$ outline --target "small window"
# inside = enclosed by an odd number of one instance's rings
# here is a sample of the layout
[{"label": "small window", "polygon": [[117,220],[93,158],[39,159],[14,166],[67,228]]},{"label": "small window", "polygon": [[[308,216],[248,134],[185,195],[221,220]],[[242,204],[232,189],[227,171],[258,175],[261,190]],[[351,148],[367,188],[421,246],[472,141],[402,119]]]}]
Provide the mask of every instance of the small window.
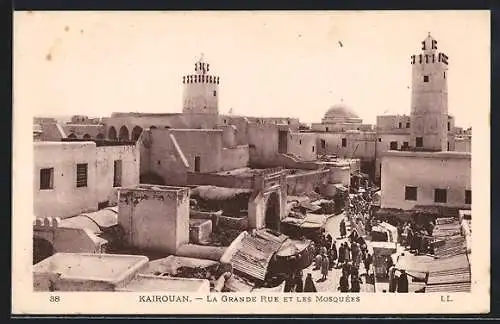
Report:
[{"label": "small window", "polygon": [[405,189],[405,200],[417,201],[417,187],[413,186],[406,186]]},{"label": "small window", "polygon": [[216,96],[217,92],[216,94],[216,90],[213,91],[213,96]]},{"label": "small window", "polygon": [[450,151],[450,142],[448,142],[447,145],[447,151]]},{"label": "small window", "polygon": [[402,124],[403,123],[399,122],[398,128],[402,128]]},{"label": "small window", "polygon": [[303,141],[299,140],[299,144],[302,144],[302,142]]},{"label": "small window", "polygon": [[224,124],[227,124],[227,120],[225,118],[224,120]]},{"label": "small window", "polygon": [[471,190],[465,190],[465,204],[471,204]]},{"label": "small window", "polygon": [[342,140],[342,147],[346,147],[347,145],[347,140],[348,139],[344,138]]},{"label": "small window", "polygon": [[403,147],[409,147],[409,142],[405,141],[404,143],[403,141]]},{"label": "small window", "polygon": [[323,139],[320,140],[321,146],[321,148],[324,149],[326,148],[326,141]]},{"label": "small window", "polygon": [[423,77],[424,82],[429,82],[429,75],[428,77],[427,75]]},{"label": "small window", "polygon": [[114,176],[113,187],[120,187],[122,184],[122,160],[115,160],[114,163]]},{"label": "small window", "polygon": [[408,121],[406,124],[406,128],[410,128],[410,124]]},{"label": "small window", "polygon": [[312,152],[316,151],[315,150],[315,147],[313,145],[312,147]]},{"label": "small window", "polygon": [[443,72],[443,76],[445,80],[446,78],[446,72]]},{"label": "small window", "polygon": [[398,145],[397,141],[391,141],[390,144],[390,150],[396,150],[398,149]]},{"label": "small window", "polygon": [[450,131],[451,127],[450,122],[448,122],[447,125],[447,130]]},{"label": "small window", "polygon": [[328,126],[327,128],[326,126],[325,131],[328,132],[329,130]]},{"label": "small window", "polygon": [[76,184],[77,188],[83,187],[87,187],[88,175],[88,165],[87,163],[83,163],[81,164],[77,164],[76,172],[77,174],[76,180]]},{"label": "small window", "polygon": [[378,142],[382,142],[382,139],[380,138],[378,138]]},{"label": "small window", "polygon": [[54,169],[52,168],[43,168],[45,169],[40,169],[40,190],[46,190],[53,189],[53,185]]},{"label": "small window", "polygon": [[439,203],[446,203],[447,201],[447,190],[445,189],[435,189],[434,194],[434,202]]},{"label": "small window", "polygon": [[419,148],[423,147],[423,138],[421,137],[416,137],[416,147],[420,147]]}]

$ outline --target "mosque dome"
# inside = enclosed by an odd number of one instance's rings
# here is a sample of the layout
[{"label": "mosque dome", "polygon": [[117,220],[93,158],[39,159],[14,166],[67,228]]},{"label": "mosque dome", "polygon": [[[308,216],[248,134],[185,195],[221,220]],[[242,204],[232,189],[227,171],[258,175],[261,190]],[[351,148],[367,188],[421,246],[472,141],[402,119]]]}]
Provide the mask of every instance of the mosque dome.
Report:
[{"label": "mosque dome", "polygon": [[360,117],[347,105],[343,103],[339,103],[332,106],[327,110],[324,116],[323,121],[325,123],[361,123],[362,121]]}]

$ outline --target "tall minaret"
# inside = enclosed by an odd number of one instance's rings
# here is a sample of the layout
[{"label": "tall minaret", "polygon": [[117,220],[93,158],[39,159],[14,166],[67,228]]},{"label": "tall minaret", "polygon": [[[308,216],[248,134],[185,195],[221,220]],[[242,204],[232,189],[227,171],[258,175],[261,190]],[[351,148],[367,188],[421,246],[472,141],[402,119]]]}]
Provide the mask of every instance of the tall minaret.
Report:
[{"label": "tall minaret", "polygon": [[447,151],[448,96],[447,89],[448,57],[443,53],[437,52],[437,41],[429,34],[422,44],[421,54],[411,56],[412,72],[411,122],[410,146],[437,151]]},{"label": "tall minaret", "polygon": [[195,64],[195,73],[193,74],[183,76],[183,113],[208,114],[218,114],[218,100],[219,94],[218,90],[219,86],[219,76],[209,75],[210,69],[210,64],[205,63],[203,60],[203,53],[199,59]]}]

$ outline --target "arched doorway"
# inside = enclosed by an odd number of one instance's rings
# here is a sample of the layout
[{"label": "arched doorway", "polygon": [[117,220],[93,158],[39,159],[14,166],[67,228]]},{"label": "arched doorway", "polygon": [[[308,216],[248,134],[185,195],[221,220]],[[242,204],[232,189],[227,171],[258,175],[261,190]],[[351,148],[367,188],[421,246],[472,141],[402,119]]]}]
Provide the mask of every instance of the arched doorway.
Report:
[{"label": "arched doorway", "polygon": [[117,134],[116,130],[112,125],[109,129],[108,134],[108,138],[111,140],[116,140],[117,138]]},{"label": "arched doorway", "polygon": [[76,139],[78,137],[73,133],[72,133],[68,135],[68,138],[72,139]]},{"label": "arched doorway", "polygon": [[41,261],[53,255],[54,253],[54,249],[51,243],[48,241],[44,239],[38,238],[34,238],[33,241],[33,264],[39,263]]},{"label": "arched doorway", "polygon": [[137,126],[135,126],[132,131],[132,141],[137,141],[139,138],[143,130],[141,127]]},{"label": "arched doorway", "polygon": [[265,227],[272,230],[279,231],[280,227],[280,203],[278,194],[276,192],[272,192],[269,197],[266,204],[265,223]]},{"label": "arched doorway", "polygon": [[88,134],[86,134],[82,137],[85,139],[91,139],[91,136]]},{"label": "arched doorway", "polygon": [[99,140],[104,140],[104,135],[101,133],[100,133],[95,137]]},{"label": "arched doorway", "polygon": [[122,141],[129,141],[130,137],[129,136],[129,132],[126,126],[122,126],[120,129],[119,134],[119,140]]}]

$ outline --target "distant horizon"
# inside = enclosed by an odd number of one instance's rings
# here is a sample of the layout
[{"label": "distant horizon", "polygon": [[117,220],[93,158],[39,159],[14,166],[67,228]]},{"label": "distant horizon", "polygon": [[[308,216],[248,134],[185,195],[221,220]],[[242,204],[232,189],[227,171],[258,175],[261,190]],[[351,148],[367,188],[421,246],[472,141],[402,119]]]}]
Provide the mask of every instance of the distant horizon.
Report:
[{"label": "distant horizon", "polygon": [[445,52],[450,58],[448,82],[448,114],[455,117],[456,126],[466,128],[472,126],[469,111],[490,111],[490,31],[489,12],[473,11],[293,12],[36,12],[14,12],[14,94],[17,111],[31,111],[35,116],[60,117],[83,115],[108,118],[114,112],[165,113],[182,113],[182,76],[192,72],[194,63],[202,52],[212,71],[221,79],[220,87],[219,114],[226,115],[231,108],[234,115],[258,117],[284,117],[297,118],[304,124],[319,123],[330,107],[343,101],[367,124],[375,125],[377,115],[410,115],[411,99],[411,73],[410,56],[420,52],[420,44],[429,31],[438,42],[439,51]]}]

